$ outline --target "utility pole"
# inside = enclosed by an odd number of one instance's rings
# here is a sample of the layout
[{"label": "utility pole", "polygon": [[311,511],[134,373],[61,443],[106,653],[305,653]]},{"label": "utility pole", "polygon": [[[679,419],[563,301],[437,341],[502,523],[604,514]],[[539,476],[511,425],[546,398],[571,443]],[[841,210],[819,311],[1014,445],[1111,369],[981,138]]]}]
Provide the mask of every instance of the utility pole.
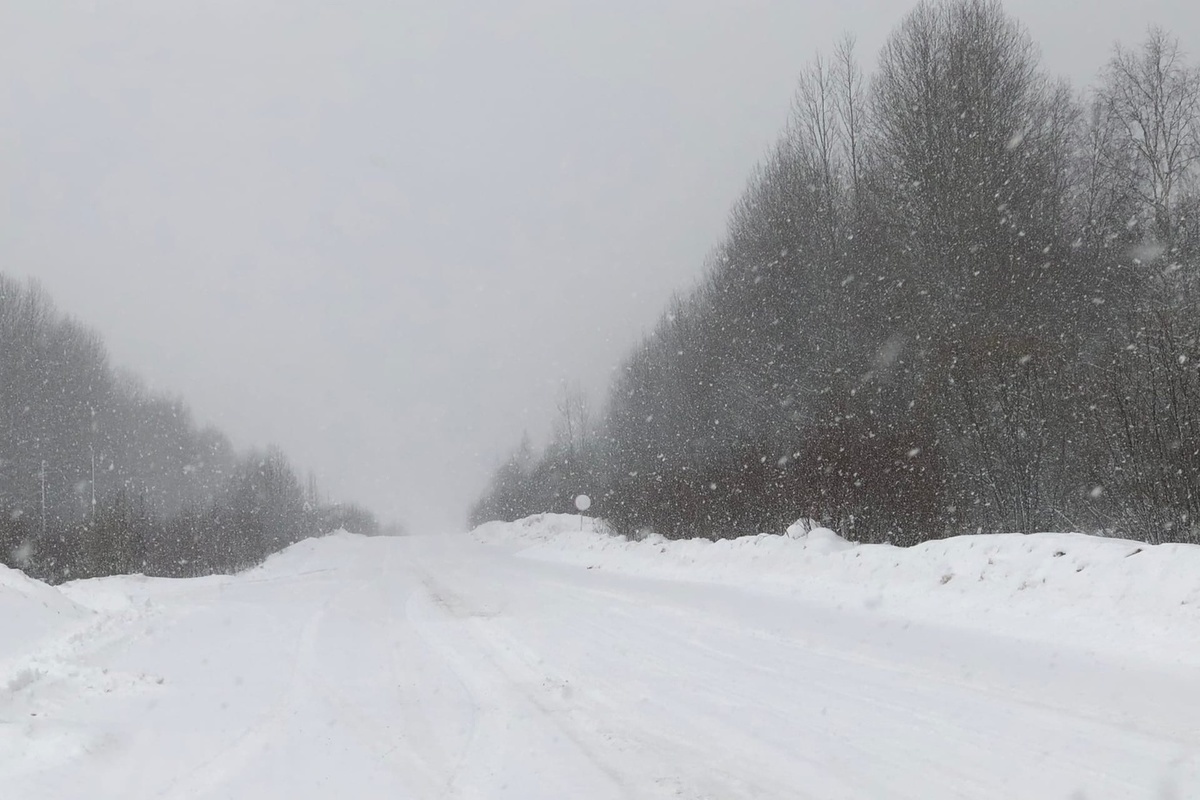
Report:
[{"label": "utility pole", "polygon": [[91,493],[91,508],[90,521],[94,523],[96,510],[95,481],[96,481],[95,472],[95,454],[94,445],[89,445],[91,457],[91,479],[90,483]]}]

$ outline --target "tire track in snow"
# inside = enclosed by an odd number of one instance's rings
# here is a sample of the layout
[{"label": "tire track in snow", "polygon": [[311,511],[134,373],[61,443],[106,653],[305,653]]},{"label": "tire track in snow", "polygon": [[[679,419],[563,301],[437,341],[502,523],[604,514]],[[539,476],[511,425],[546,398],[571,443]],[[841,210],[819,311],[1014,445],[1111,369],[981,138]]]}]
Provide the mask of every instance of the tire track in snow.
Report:
[{"label": "tire track in snow", "polygon": [[[335,715],[341,729],[353,737],[360,747],[369,752],[404,785],[418,784],[419,790],[412,795],[421,798],[436,796],[444,788],[443,773],[422,753],[437,745],[432,728],[421,710],[402,700],[398,687],[406,667],[399,654],[399,626],[408,624],[400,620],[396,606],[386,600],[380,604],[366,602],[365,608],[378,610],[381,604],[386,612],[383,635],[388,639],[388,683],[396,689],[398,705],[411,712],[389,724],[383,723],[324,676],[315,677],[316,687]],[[363,594],[389,585],[393,560],[390,552],[386,558],[376,563],[376,568],[365,586],[356,588],[355,594]],[[447,761],[443,753],[434,753],[442,756],[441,761]],[[344,593],[338,599],[343,600],[349,595]]]},{"label": "tire track in snow", "polygon": [[[597,797],[634,798],[643,796],[621,772],[601,758],[595,747],[558,712],[505,670],[478,625],[499,615],[494,609],[477,609],[436,578],[427,565],[414,558],[413,565],[423,590],[411,595],[406,610],[407,619],[428,646],[446,662],[459,681],[474,711],[472,730],[459,759],[448,777],[444,797],[463,799],[495,797],[505,770],[534,751],[521,752],[514,744],[530,742],[520,736],[544,739],[561,750],[560,757],[574,757],[580,768],[593,774],[573,776],[580,782],[590,785],[590,795],[579,789],[579,796]],[[538,759],[552,759],[548,753],[538,751]]]},{"label": "tire track in snow", "polygon": [[292,659],[293,667],[287,688],[277,702],[254,723],[239,734],[234,741],[194,766],[152,795],[157,800],[194,800],[214,791],[244,770],[275,741],[283,736],[287,730],[286,712],[296,707],[312,696],[313,673],[317,640],[321,626],[330,607],[338,595],[334,593],[322,606],[312,613],[301,631]]}]

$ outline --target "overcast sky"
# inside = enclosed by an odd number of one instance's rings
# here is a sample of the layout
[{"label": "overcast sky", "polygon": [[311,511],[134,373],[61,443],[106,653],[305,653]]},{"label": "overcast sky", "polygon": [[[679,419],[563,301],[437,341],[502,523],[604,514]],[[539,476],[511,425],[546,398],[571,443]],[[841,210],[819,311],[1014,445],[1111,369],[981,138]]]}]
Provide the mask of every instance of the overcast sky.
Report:
[{"label": "overcast sky", "polygon": [[[492,467],[526,430],[544,437],[561,383],[579,384],[601,396],[610,372],[674,293],[693,283],[748,175],[785,121],[796,75],[816,51],[850,29],[868,60],[911,3],[875,1],[589,0],[478,2],[379,0],[0,0],[0,271],[39,278],[63,308],[100,331],[118,364],[136,371],[158,389],[187,398],[200,422],[216,424],[241,447],[275,442],[331,492],[422,530],[457,528]],[[1200,15],[1193,0],[1015,0],[1007,4],[1040,41],[1048,68],[1082,86],[1091,80],[1117,40],[1134,41],[1155,21],[1200,49]]]}]

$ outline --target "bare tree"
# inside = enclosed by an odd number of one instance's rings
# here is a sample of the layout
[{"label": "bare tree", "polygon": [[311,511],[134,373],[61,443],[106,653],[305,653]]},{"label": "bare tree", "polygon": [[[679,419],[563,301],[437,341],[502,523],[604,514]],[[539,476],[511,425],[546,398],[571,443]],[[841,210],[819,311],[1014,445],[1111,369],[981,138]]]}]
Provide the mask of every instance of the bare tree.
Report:
[{"label": "bare tree", "polygon": [[1075,154],[1071,178],[1073,189],[1071,212],[1076,248],[1086,257],[1096,259],[1111,246],[1123,244],[1130,234],[1128,222],[1135,214],[1138,203],[1136,190],[1134,155],[1123,145],[1122,126],[1113,105],[1099,96],[1091,100],[1087,113],[1079,115],[1075,133],[1072,138]]},{"label": "bare tree", "polygon": [[[1122,147],[1134,156],[1134,187],[1148,211],[1154,237],[1164,244],[1173,239],[1175,225],[1174,212],[1180,193],[1197,178],[1196,171],[1200,163],[1200,70],[1188,65],[1177,40],[1158,28],[1151,28],[1148,37],[1139,49],[1132,51],[1118,45],[1108,65],[1100,95],[1105,110],[1119,126]],[[1114,170],[1121,170],[1126,165],[1118,149],[1110,166]]]},{"label": "bare tree", "polygon": [[592,433],[592,424],[589,399],[585,391],[578,386],[570,387],[564,384],[561,388],[557,404],[558,417],[554,434],[554,441],[570,458],[574,458],[584,452],[590,442]]},{"label": "bare tree", "polygon": [[839,143],[841,138],[838,110],[837,81],[838,77],[832,64],[818,54],[803,73],[799,81],[794,104],[793,123],[796,130],[793,139],[798,149],[796,154],[803,161],[807,161],[818,178],[818,190],[822,228],[829,257],[834,254],[838,237],[839,221],[838,207],[841,164]]},{"label": "bare tree", "polygon": [[846,34],[836,47],[834,53],[834,69],[837,83],[836,102],[837,115],[842,136],[845,160],[849,175],[851,197],[857,211],[862,185],[866,116],[864,78],[855,53],[856,39],[850,34]]}]

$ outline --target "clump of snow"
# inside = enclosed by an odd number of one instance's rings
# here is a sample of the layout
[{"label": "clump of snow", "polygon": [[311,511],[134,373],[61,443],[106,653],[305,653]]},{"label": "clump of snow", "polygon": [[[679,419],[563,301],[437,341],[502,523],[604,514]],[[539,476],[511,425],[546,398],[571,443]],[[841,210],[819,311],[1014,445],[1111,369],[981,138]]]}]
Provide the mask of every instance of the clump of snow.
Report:
[{"label": "clump of snow", "polygon": [[44,675],[39,670],[29,667],[24,667],[17,670],[7,679],[6,684],[2,687],[4,692],[14,694],[31,685],[37,682]]},{"label": "clump of snow", "polygon": [[1200,633],[1200,546],[1172,544],[1156,546],[1071,533],[969,535],[928,542],[911,548],[852,544],[828,529],[802,521],[782,535],[760,534],[716,541],[706,539],[668,540],[653,535],[635,542],[613,534],[599,521],[580,530],[577,516],[541,515],[513,523],[490,523],[472,532],[479,541],[509,546],[525,557],[654,578],[712,582],[929,622],[989,630],[1046,641],[1200,663],[1200,648],[1179,649],[1178,643]]},{"label": "clump of snow", "polygon": [[829,553],[836,552],[856,546],[828,528],[819,526],[812,526],[808,521],[800,521],[790,526],[785,533],[788,538],[802,541],[806,550],[814,551],[823,551]]}]

